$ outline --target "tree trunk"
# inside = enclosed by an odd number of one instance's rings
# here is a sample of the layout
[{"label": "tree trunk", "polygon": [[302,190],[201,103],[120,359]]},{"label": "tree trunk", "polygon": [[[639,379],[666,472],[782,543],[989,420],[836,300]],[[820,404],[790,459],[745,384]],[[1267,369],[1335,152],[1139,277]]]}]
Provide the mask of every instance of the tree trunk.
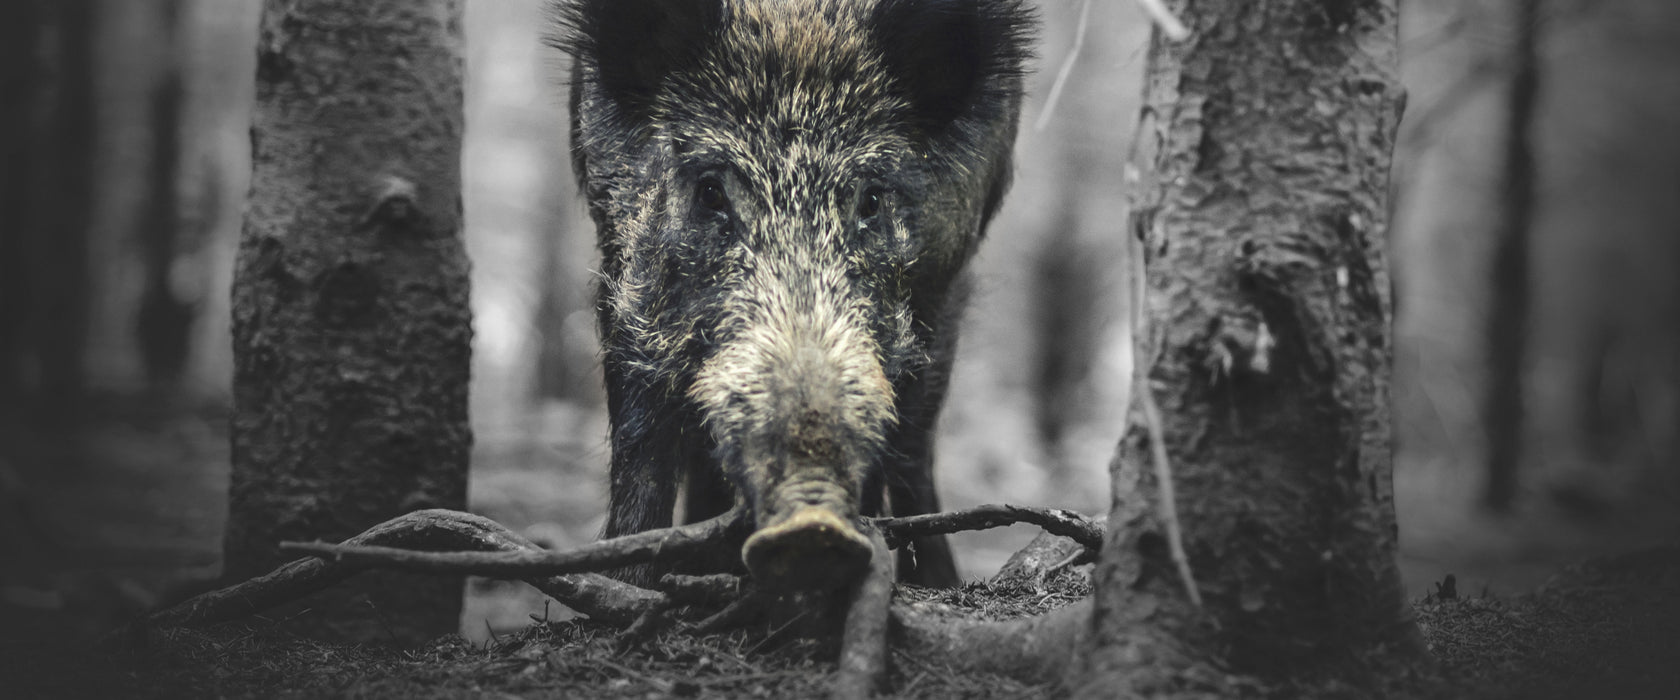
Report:
[{"label": "tree trunk", "polygon": [[1483,420],[1487,436],[1487,471],[1481,502],[1493,511],[1509,510],[1517,491],[1524,421],[1524,386],[1529,308],[1530,224],[1533,217],[1535,180],[1531,133],[1538,90],[1538,0],[1514,0],[1512,67],[1506,118],[1500,215],[1493,254],[1487,327],[1486,366],[1489,380],[1483,405]]},{"label": "tree trunk", "polygon": [[8,167],[20,168],[21,218],[4,222],[15,229],[15,258],[22,266],[11,285],[21,284],[23,304],[15,312],[22,322],[18,336],[19,374],[33,422],[55,433],[69,428],[78,417],[83,390],[89,299],[88,241],[94,203],[95,81],[97,16],[94,0],[64,0],[51,3],[19,3],[14,12],[36,12],[35,25],[19,27],[23,31],[39,30],[43,34],[19,48],[36,54],[42,60],[25,62],[23,69],[40,68],[45,77],[24,76],[16,87],[24,92],[5,96],[11,108],[23,112],[25,142],[20,145],[21,161]]},{"label": "tree trunk", "polygon": [[[1279,0],[1272,2],[1175,3],[1194,35],[1177,45],[1156,35],[1150,50],[1138,154],[1145,181],[1138,184],[1131,224],[1144,260],[1137,381],[1127,433],[1111,466],[1113,501],[1078,687],[1090,698],[1177,692],[1228,694],[1226,669],[1271,677],[1366,668],[1386,648],[1415,654],[1419,647],[1396,569],[1389,395],[1391,290],[1385,258],[1389,162],[1404,96],[1396,77],[1395,0]],[[1177,519],[1202,606],[1191,603],[1172,555],[1168,484],[1176,486]],[[1149,423],[1157,415],[1172,482],[1158,479]]]},{"label": "tree trunk", "polygon": [[[1080,193],[1076,190],[1064,193],[1033,269],[1034,336],[1041,339],[1032,385],[1035,402],[1034,412],[1038,435],[1051,459],[1046,466],[1054,494],[1062,490],[1055,487],[1070,484],[1072,465],[1063,449],[1067,430],[1076,416],[1089,407],[1084,385],[1091,380],[1090,371],[1100,338],[1096,337],[1102,320],[1102,295],[1092,254],[1078,239],[1079,210],[1074,198]],[[1067,167],[1076,172],[1087,169],[1075,160]]]},{"label": "tree trunk", "polygon": [[[577,247],[570,240],[581,232],[573,226],[576,220],[571,211],[577,199],[575,191],[564,186],[566,175],[561,168],[570,156],[562,150],[557,149],[545,159],[541,205],[535,209],[533,227],[538,232],[537,249],[541,259],[539,266],[539,297],[533,315],[537,343],[533,399],[579,400],[599,393],[600,378],[595,375],[597,346],[592,335],[586,348],[580,349],[568,320],[590,308],[588,285],[579,278],[578,271],[584,269],[570,253]],[[543,134],[532,134],[533,139],[545,138]]]},{"label": "tree trunk", "polygon": [[24,259],[30,248],[27,241],[37,236],[31,219],[32,143],[36,135],[34,114],[39,100],[37,51],[43,28],[43,15],[35,0],[23,0],[0,4],[0,92],[8,103],[0,112],[0,196],[0,277],[0,450],[10,449],[12,424],[23,416],[25,404],[22,395],[31,382],[25,380],[25,367],[32,357],[28,335],[29,313],[28,262]]},{"label": "tree trunk", "polygon": [[165,54],[162,74],[152,96],[152,151],[149,163],[149,191],[138,233],[140,243],[144,280],[134,332],[149,387],[159,392],[176,387],[186,367],[196,306],[176,293],[173,274],[177,257],[187,242],[181,215],[180,181],[182,148],[181,135],[185,97],[181,44],[181,0],[164,0],[157,5],[166,33],[158,38]]},{"label": "tree trunk", "polygon": [[0,62],[4,151],[0,158],[0,348],[0,460],[15,459],[25,470],[38,464],[29,447],[57,442],[73,445],[67,435],[79,418],[89,297],[88,245],[94,189],[95,75],[97,16],[90,0],[68,0],[56,3],[29,0],[7,3],[0,13],[0,38],[5,56]]},{"label": "tree trunk", "polygon": [[[461,6],[457,0],[269,0],[264,7],[258,51],[258,92],[253,124],[253,181],[235,273],[233,323],[235,363],[230,516],[225,540],[226,577],[243,580],[287,560],[275,547],[281,540],[340,540],[395,515],[420,508],[463,508],[471,438],[467,412],[471,336],[467,264],[461,236],[460,159],[462,121]],[[354,637],[410,641],[457,629],[461,581],[367,575],[329,600],[312,599],[313,616]]]}]

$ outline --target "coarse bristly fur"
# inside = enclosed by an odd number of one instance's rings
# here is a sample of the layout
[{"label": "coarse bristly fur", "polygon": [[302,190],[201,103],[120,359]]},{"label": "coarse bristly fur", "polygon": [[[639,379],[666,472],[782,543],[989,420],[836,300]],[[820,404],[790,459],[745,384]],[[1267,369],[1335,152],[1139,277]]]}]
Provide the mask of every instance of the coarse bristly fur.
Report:
[{"label": "coarse bristly fur", "polygon": [[[946,387],[964,283],[962,272],[1007,189],[1022,79],[1036,16],[1019,0],[566,0],[553,6],[560,28],[553,43],[572,57],[571,109],[573,166],[587,197],[603,258],[597,306],[612,427],[611,499],[605,535],[614,536],[670,525],[683,484],[687,519],[709,518],[742,497],[763,527],[799,504],[821,504],[846,517],[881,512],[884,499],[897,516],[938,510],[931,474],[931,434]],[[927,538],[900,560],[901,578],[937,586],[958,582],[944,539]]]}]

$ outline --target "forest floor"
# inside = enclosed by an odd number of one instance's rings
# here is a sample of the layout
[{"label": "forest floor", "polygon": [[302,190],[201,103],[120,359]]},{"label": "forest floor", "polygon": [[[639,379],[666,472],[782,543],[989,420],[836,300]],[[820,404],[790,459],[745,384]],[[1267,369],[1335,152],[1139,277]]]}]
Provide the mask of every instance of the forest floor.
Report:
[{"label": "forest floor", "polygon": [[[6,563],[0,570],[0,696],[7,697],[664,697],[798,697],[819,693],[832,667],[833,650],[811,640],[782,641],[760,629],[699,638],[679,630],[623,648],[610,627],[572,616],[522,584],[474,579],[467,588],[464,633],[417,650],[324,644],[258,625],[236,624],[160,635],[143,649],[111,649],[93,643],[104,631],[215,576],[226,489],[224,419],[218,408],[184,410],[170,420],[152,420],[118,405],[78,440],[36,452],[45,469],[1,473],[0,543]],[[1647,515],[1574,524],[1534,508],[1497,521],[1428,499],[1429,487],[1401,476],[1403,568],[1438,669],[1387,689],[1414,697],[1680,697],[1680,547],[1649,544],[1669,527]],[[555,547],[587,541],[599,530],[602,478],[584,466],[600,457],[593,440],[520,440],[481,432],[472,490],[472,508]],[[989,619],[1029,614],[1082,596],[1089,586],[1077,570],[1031,590],[995,588],[980,580],[946,593],[903,588],[899,600],[931,600]],[[890,683],[893,697],[1040,697],[1055,691],[985,674],[958,673],[896,651]],[[1285,697],[1359,697],[1346,686],[1276,688],[1257,683],[1255,692]],[[987,563],[1017,546],[1018,534],[991,540]],[[590,426],[574,425],[548,434],[593,434]],[[1454,596],[1441,596],[1445,573],[1454,573]],[[1550,583],[1530,591],[1528,584],[1562,570]],[[563,415],[544,417],[545,424],[583,420]],[[969,557],[969,578],[987,576]]]},{"label": "forest floor", "polygon": [[[0,649],[0,685],[7,697],[262,698],[272,697],[459,698],[819,697],[826,694],[836,650],[831,642],[780,638],[777,630],[752,628],[701,637],[679,627],[638,642],[624,643],[613,627],[582,619],[548,623],[537,618],[521,630],[479,646],[454,635],[417,649],[320,643],[262,624],[230,623],[206,629],[155,632],[145,644],[55,646],[36,640],[12,640]],[[1680,698],[1680,666],[1673,655],[1680,638],[1680,548],[1668,547],[1614,557],[1571,569],[1534,593],[1517,597],[1455,596],[1447,589],[1413,604],[1436,665],[1378,679],[1298,681],[1240,679],[1229,685],[1252,689],[1251,697],[1300,698]],[[900,589],[897,600],[935,606],[975,619],[1001,619],[1036,614],[1089,594],[1088,567],[1061,571],[1042,584],[1006,588],[975,581],[955,590]],[[914,654],[894,650],[886,698],[1031,698],[1063,695],[1055,685],[1031,685],[993,674],[954,670]]]}]

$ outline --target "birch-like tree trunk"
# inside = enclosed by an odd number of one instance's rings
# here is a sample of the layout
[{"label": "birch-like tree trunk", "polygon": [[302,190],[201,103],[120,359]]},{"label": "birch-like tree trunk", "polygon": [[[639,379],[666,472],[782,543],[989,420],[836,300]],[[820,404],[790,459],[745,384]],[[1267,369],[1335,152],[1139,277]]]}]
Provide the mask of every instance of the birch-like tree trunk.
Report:
[{"label": "birch-like tree trunk", "polygon": [[1514,0],[1510,11],[1512,24],[1511,75],[1507,96],[1501,190],[1490,279],[1485,366],[1489,380],[1482,408],[1487,439],[1486,478],[1482,495],[1483,505],[1495,511],[1506,511],[1513,505],[1518,491],[1525,421],[1524,380],[1529,351],[1531,225],[1535,208],[1536,170],[1532,134],[1539,89],[1538,38],[1540,17],[1538,0]]},{"label": "birch-like tree trunk", "polygon": [[1151,439],[1149,402],[1134,399],[1126,435],[1111,467],[1113,501],[1078,685],[1088,697],[1240,692],[1226,686],[1226,670],[1269,676],[1358,668],[1394,650],[1416,651],[1417,638],[1397,573],[1389,391],[1392,299],[1386,257],[1390,158],[1404,97],[1396,76],[1395,0],[1220,2],[1170,3],[1193,32],[1182,44],[1155,37],[1149,52],[1135,199],[1131,225],[1144,261],[1136,397],[1154,396],[1187,557],[1203,607],[1194,607],[1171,553],[1172,535]]},{"label": "birch-like tree trunk", "polygon": [[187,90],[182,40],[186,33],[182,25],[183,0],[165,0],[154,4],[164,30],[157,39],[163,48],[162,70],[151,96],[152,137],[148,173],[148,194],[136,233],[139,244],[143,279],[134,332],[141,362],[149,386],[162,394],[177,388],[189,361],[191,332],[196,310],[192,302],[175,294],[176,258],[189,242],[181,214],[182,134],[185,121]]},{"label": "birch-like tree trunk", "polygon": [[[340,540],[399,513],[430,507],[464,508],[471,437],[467,413],[471,331],[467,265],[461,233],[460,151],[462,131],[461,6],[458,0],[267,0],[261,24],[253,140],[254,173],[235,274],[233,308],[235,366],[231,500],[225,545],[227,578],[244,580],[288,559],[275,548],[283,540]],[[350,586],[308,600],[312,618],[360,638],[414,640],[456,630],[462,592],[460,579],[362,575]]]}]

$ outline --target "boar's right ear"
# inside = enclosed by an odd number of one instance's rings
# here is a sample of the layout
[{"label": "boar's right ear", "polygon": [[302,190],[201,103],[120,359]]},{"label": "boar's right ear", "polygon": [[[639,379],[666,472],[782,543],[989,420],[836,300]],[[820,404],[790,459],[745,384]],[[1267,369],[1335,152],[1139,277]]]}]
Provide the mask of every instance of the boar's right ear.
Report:
[{"label": "boar's right ear", "polygon": [[1021,0],[880,0],[869,23],[890,74],[911,105],[918,125],[932,136],[947,132],[953,126],[960,131],[968,120],[988,121],[996,110],[1013,110],[1012,101],[1019,91],[1019,78],[1025,71],[1037,23],[1036,13]]},{"label": "boar's right ear", "polygon": [[635,121],[648,119],[664,80],[675,71],[696,65],[711,38],[717,36],[726,11],[725,0],[558,0],[553,6],[560,30],[550,43],[568,53],[582,70],[574,73],[574,79],[594,82],[620,115]]}]

